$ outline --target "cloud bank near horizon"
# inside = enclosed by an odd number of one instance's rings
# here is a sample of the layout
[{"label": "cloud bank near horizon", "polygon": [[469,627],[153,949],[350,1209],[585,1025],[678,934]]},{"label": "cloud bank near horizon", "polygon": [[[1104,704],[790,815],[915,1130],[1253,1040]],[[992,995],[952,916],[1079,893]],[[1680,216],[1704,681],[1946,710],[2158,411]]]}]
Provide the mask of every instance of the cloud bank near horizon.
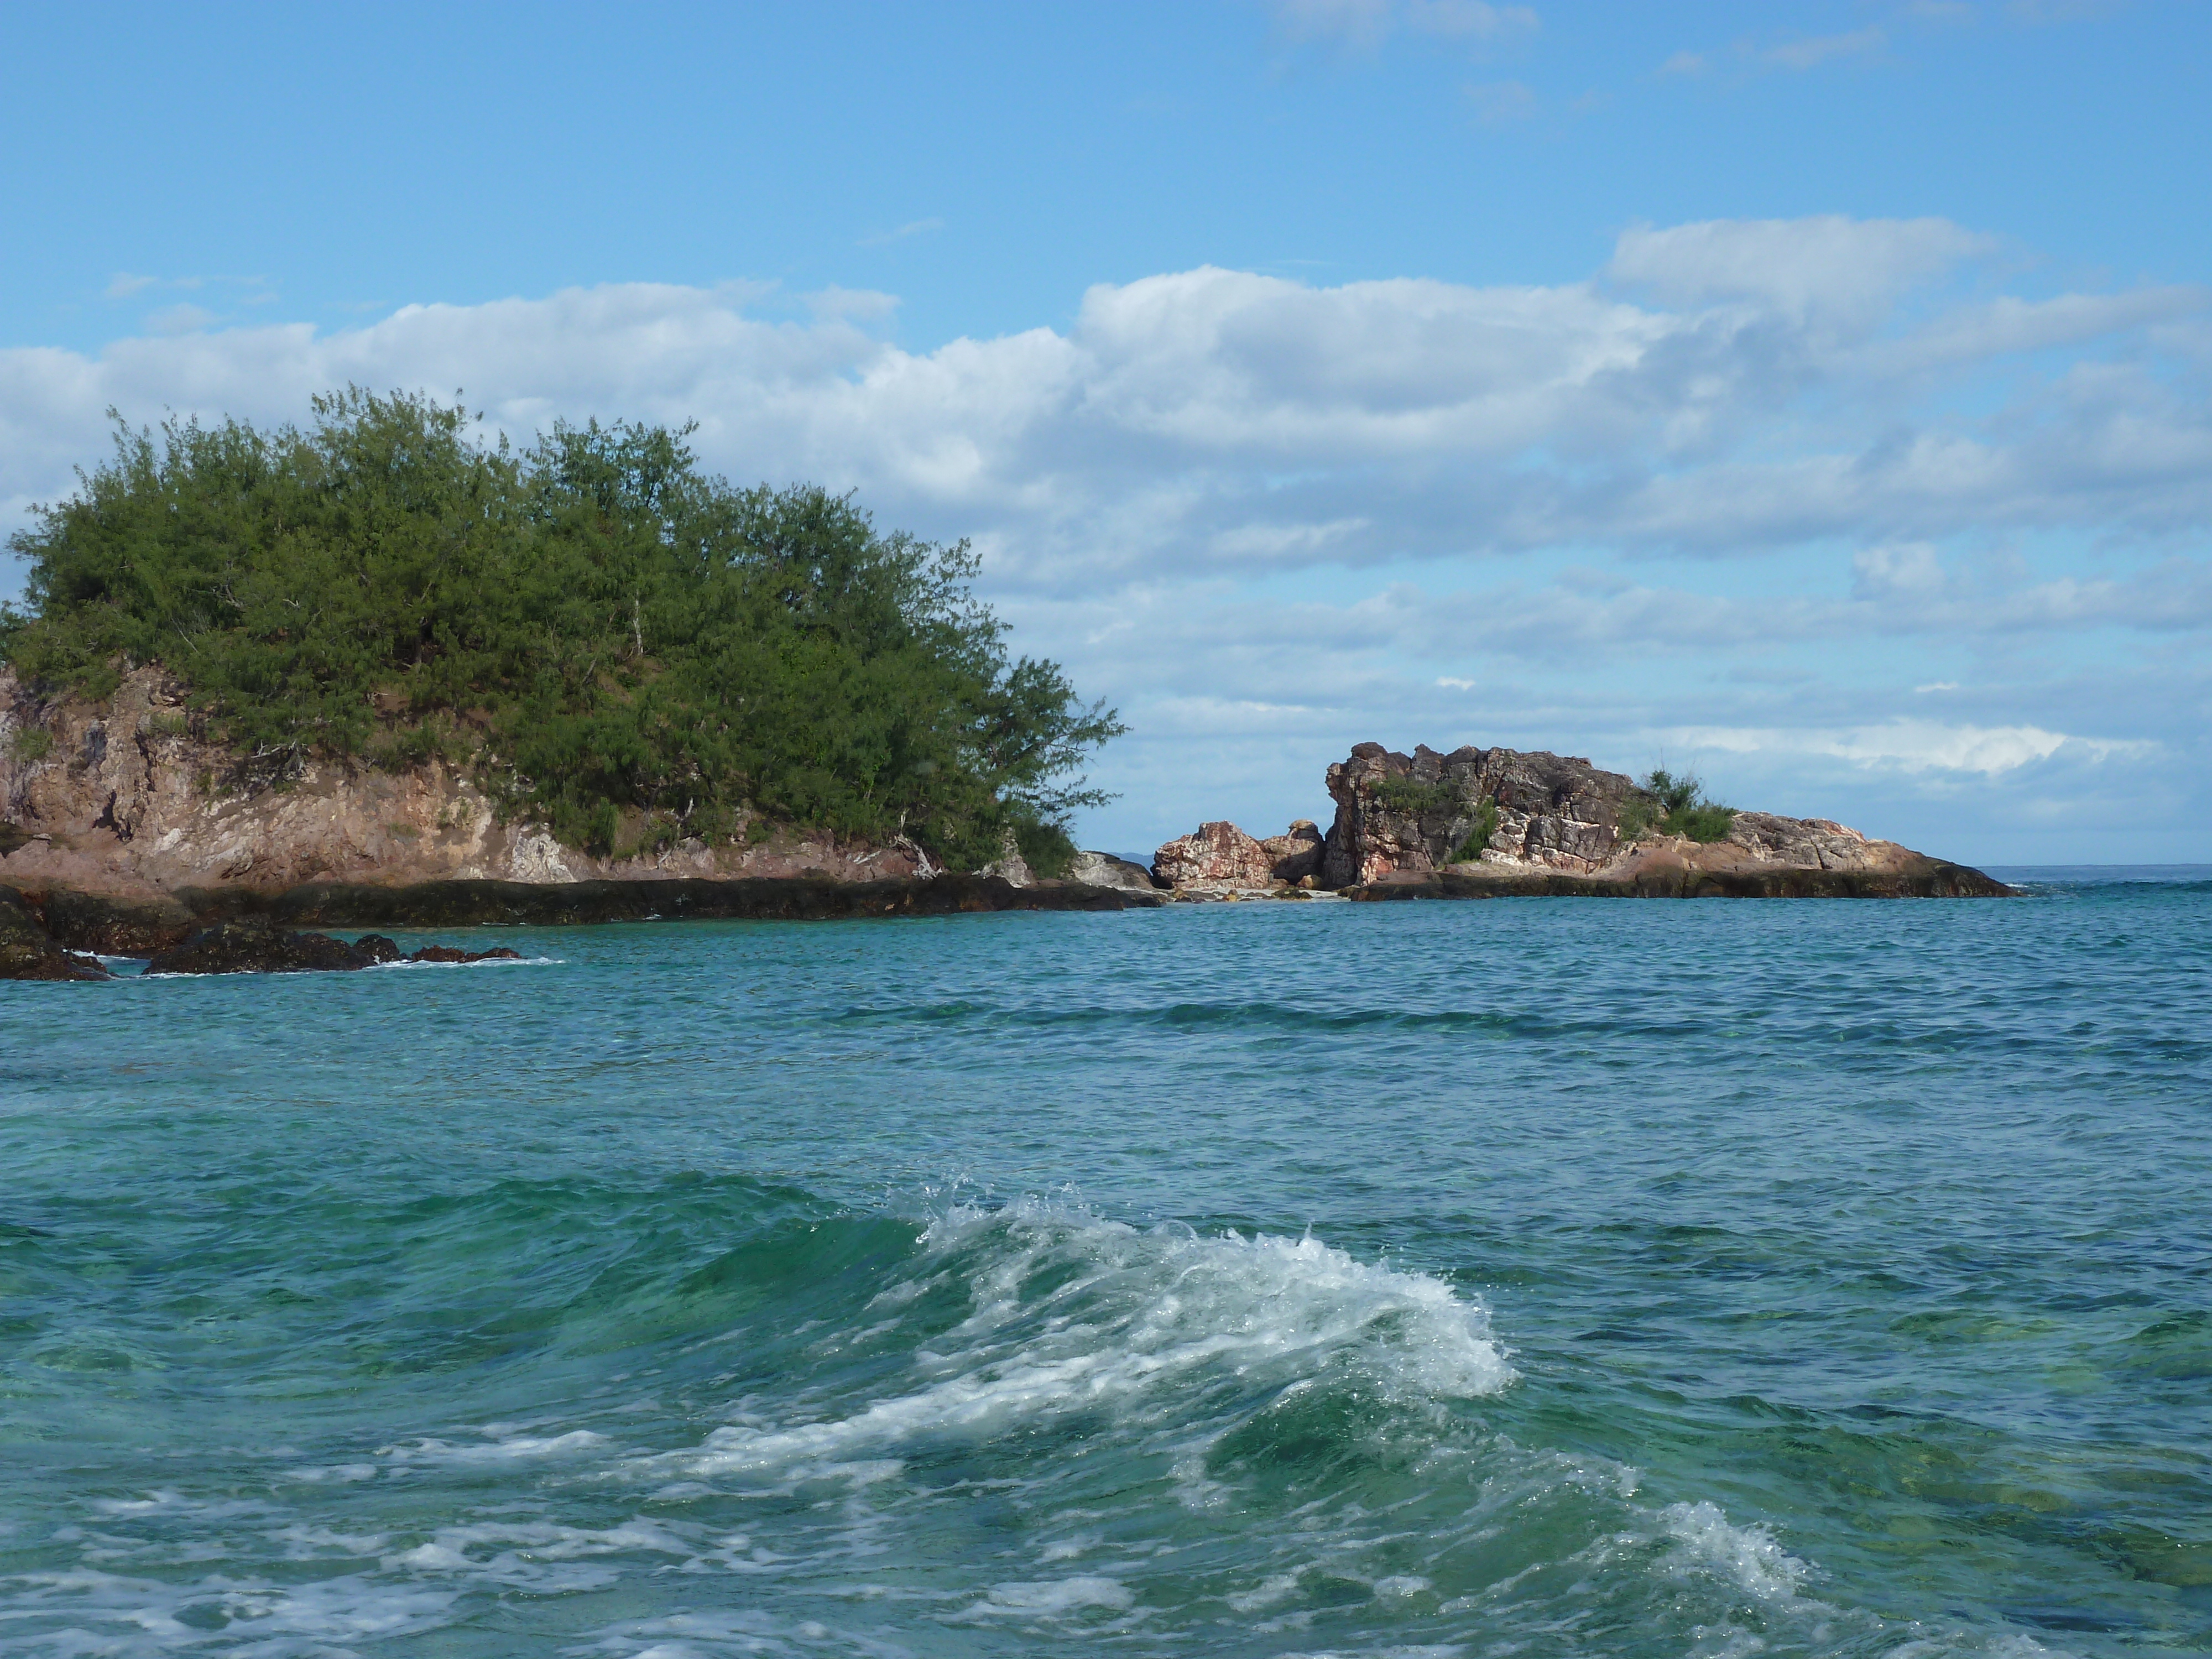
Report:
[{"label": "cloud bank near horizon", "polygon": [[2021,252],[1947,221],[1826,218],[1630,228],[1604,268],[1573,284],[1481,288],[1408,277],[1319,286],[1211,266],[1091,288],[1067,324],[913,350],[895,343],[891,296],[834,291],[792,307],[766,286],[616,285],[475,305],[410,305],[356,331],[274,324],[115,341],[95,356],[39,347],[0,349],[0,511],[12,523],[106,449],[105,411],[299,419],[313,392],[343,384],[453,391],[511,434],[588,416],[696,422],[702,458],[732,476],[854,488],[884,521],[977,542],[992,593],[1029,647],[1060,657],[1137,728],[1102,770],[1132,799],[1103,822],[1124,843],[1276,799],[1310,813],[1321,760],[1360,737],[1569,746],[1624,766],[1684,750],[1776,806],[1833,807],[1873,793],[1912,823],[2032,826],[2063,820],[2067,802],[2135,791],[2178,847],[2204,806],[2203,635],[2212,624],[2212,294],[2199,287],[2038,288]]}]

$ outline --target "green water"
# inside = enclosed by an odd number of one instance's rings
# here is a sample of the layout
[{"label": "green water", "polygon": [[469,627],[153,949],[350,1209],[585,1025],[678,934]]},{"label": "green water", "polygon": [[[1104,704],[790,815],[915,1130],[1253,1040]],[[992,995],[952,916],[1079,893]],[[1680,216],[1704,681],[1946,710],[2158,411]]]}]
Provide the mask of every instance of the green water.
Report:
[{"label": "green water", "polygon": [[851,924],[653,926],[492,934],[538,961],[340,975],[0,988],[0,1651],[11,1655],[1431,1655],[2114,1654],[2212,1649],[2212,883],[2060,883],[2011,902],[1314,903]]}]

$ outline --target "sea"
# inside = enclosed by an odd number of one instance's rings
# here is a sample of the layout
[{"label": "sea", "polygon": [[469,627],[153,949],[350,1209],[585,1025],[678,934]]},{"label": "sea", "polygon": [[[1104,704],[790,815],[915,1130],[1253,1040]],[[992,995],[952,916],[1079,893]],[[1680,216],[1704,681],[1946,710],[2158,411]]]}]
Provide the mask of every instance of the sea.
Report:
[{"label": "sea", "polygon": [[525,961],[334,975],[0,986],[0,1651],[10,1656],[2101,1656],[2212,1650],[2212,869],[2017,871],[2014,900],[1266,902],[1101,914],[444,932],[401,941],[514,945]]}]

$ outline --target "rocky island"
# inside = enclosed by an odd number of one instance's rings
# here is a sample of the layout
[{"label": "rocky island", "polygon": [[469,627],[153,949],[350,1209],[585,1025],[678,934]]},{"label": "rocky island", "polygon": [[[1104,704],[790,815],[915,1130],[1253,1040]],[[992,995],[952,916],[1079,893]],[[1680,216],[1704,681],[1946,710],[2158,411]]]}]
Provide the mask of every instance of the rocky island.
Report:
[{"label": "rocky island", "polygon": [[1153,874],[1182,896],[1219,897],[1334,891],[1356,900],[1547,895],[1606,896],[1999,896],[2013,890],[1980,872],[1867,836],[1837,822],[1730,810],[1701,800],[1695,782],[1655,771],[1642,783],[1578,757],[1468,745],[1446,754],[1419,745],[1410,757],[1368,742],[1327,769],[1326,784],[1336,813],[1327,834],[1305,819],[1264,842],[1225,822],[1212,822],[1158,849]]},{"label": "rocky island", "polygon": [[2002,893],[1988,877],[1822,821],[1729,811],[1660,772],[1637,781],[1578,759],[1494,748],[1398,754],[1366,743],[1326,772],[1335,817],[1262,840],[1218,821],[1161,847],[1149,866],[1074,847],[1067,825],[1106,798],[1082,783],[1086,753],[1122,730],[1112,709],[1082,703],[1055,664],[1006,653],[1004,626],[972,593],[973,554],[878,531],[851,500],[811,488],[738,489],[699,471],[679,432],[635,425],[557,427],[526,451],[477,441],[465,410],[353,391],[318,399],[311,427],[264,432],[240,422],[118,432],[116,456],[9,543],[29,563],[28,614],[0,605],[0,978],[101,979],[100,955],[148,957],[182,972],[368,968],[399,955],[380,933],[349,942],[302,928],[411,928],[678,918],[874,916],[1011,909],[1106,909],[1268,895],[1368,899],[1512,894],[1902,896]]},{"label": "rocky island", "polygon": [[[231,756],[181,717],[182,688],[156,670],[136,670],[105,702],[65,698],[43,704],[0,672],[0,978],[104,978],[94,952],[211,963],[288,968],[373,965],[398,954],[381,939],[349,946],[283,927],[438,927],[679,918],[791,919],[1082,908],[1332,894],[1356,901],[1543,895],[1603,896],[1999,896],[2012,890],[1983,873],[1822,819],[1801,819],[1667,798],[1663,773],[1640,782],[1579,757],[1474,746],[1405,754],[1364,743],[1325,773],[1335,817],[1326,833],[1308,819],[1263,840],[1219,820],[1161,846],[1149,868],[1098,852],[1078,852],[1060,878],[1039,877],[1013,849],[973,873],[938,870],[918,848],[783,833],[746,844],[673,846],[612,859],[562,843],[542,826],[504,822],[465,777],[433,762],[398,774],[321,762],[284,787],[215,787]],[[43,733],[33,761],[13,737]]]}]

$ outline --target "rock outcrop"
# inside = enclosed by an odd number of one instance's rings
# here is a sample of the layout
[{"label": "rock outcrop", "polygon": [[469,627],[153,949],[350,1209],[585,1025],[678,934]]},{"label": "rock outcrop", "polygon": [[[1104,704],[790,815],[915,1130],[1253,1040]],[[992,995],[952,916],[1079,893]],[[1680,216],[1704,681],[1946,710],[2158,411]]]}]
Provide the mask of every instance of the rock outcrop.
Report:
[{"label": "rock outcrop", "polygon": [[1205,893],[1265,890],[1279,885],[1296,886],[1321,872],[1323,837],[1311,820],[1297,820],[1283,835],[1260,841],[1227,821],[1207,822],[1192,833],[1165,843],[1156,852],[1152,875],[1160,885],[1180,891]]},{"label": "rock outcrop", "polygon": [[1152,872],[1160,884],[1175,890],[1264,888],[1273,881],[1271,856],[1259,841],[1226,820],[1203,823],[1197,830],[1164,843],[1156,852]]},{"label": "rock outcrop", "polygon": [[1085,850],[1078,853],[1068,871],[1066,879],[1085,885],[1152,894],[1158,890],[1150,872],[1143,865],[1100,852]]},{"label": "rock outcrop", "polygon": [[273,927],[265,918],[253,917],[198,930],[182,945],[153,956],[144,970],[149,975],[357,971],[403,957],[397,943],[380,935],[368,934],[351,943],[319,933],[288,932]]},{"label": "rock outcrop", "polygon": [[239,759],[185,707],[184,685],[157,666],[133,671],[108,699],[41,698],[0,667],[0,878],[19,886],[136,896],[152,903],[178,887],[240,884],[272,891],[319,880],[404,884],[459,878],[555,884],[584,880],[816,877],[863,881],[934,874],[913,848],[842,843],[827,836],[775,835],[760,842],[714,847],[688,840],[632,856],[598,858],[561,843],[538,823],[501,821],[492,803],[468,775],[434,759],[396,774],[324,757]]},{"label": "rock outcrop", "polygon": [[182,945],[153,956],[144,971],[149,975],[355,971],[395,962],[450,964],[521,959],[520,952],[507,946],[473,952],[450,946],[427,946],[404,956],[393,940],[379,934],[367,934],[350,943],[320,933],[285,931],[274,927],[267,916],[253,915],[198,930]]},{"label": "rock outcrop", "polygon": [[1271,878],[1296,887],[1311,878],[1317,880],[1322,872],[1326,842],[1322,833],[1312,820],[1296,820],[1283,835],[1268,838],[1261,843],[1268,856]]},{"label": "rock outcrop", "polygon": [[2011,890],[1979,872],[1947,863],[1825,819],[1794,819],[1757,811],[1736,811],[1718,840],[1701,842],[1642,825],[1623,809],[1650,799],[1630,777],[1599,769],[1585,758],[1468,746],[1444,755],[1422,745],[1410,757],[1365,743],[1327,771],[1327,786],[1338,807],[1322,861],[1324,884],[1362,896],[1397,896],[1382,890],[1403,886],[1409,896],[1472,896],[1508,892],[1615,892],[1634,894],[2005,894]]},{"label": "rock outcrop", "polygon": [[9,890],[0,889],[0,980],[56,981],[98,981],[111,977],[102,964],[92,956],[66,951],[56,945],[18,895]]},{"label": "rock outcrop", "polygon": [[[1591,873],[1611,861],[1620,844],[1617,827],[1621,806],[1638,792],[1631,778],[1596,769],[1587,759],[1467,746],[1445,756],[1422,745],[1409,757],[1371,743],[1356,745],[1348,759],[1328,767],[1326,786],[1337,807],[1322,872],[1326,884],[1340,889],[1397,874],[1434,871],[1466,856],[1574,873]],[[1485,806],[1494,809],[1495,823],[1480,854],[1468,844],[1486,823]]]}]

